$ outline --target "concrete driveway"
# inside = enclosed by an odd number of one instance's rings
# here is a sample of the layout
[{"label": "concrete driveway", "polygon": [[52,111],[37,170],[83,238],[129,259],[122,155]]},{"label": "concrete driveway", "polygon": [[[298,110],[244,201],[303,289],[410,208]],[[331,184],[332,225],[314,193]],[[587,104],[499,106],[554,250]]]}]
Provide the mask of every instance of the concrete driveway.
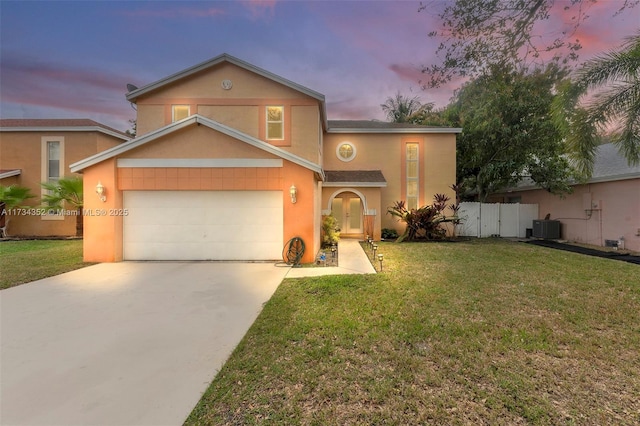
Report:
[{"label": "concrete driveway", "polygon": [[0,337],[1,341],[0,394],[0,425],[181,425],[208,385],[250,326],[289,270],[269,263],[141,262],[122,262],[98,265],[0,291]]}]

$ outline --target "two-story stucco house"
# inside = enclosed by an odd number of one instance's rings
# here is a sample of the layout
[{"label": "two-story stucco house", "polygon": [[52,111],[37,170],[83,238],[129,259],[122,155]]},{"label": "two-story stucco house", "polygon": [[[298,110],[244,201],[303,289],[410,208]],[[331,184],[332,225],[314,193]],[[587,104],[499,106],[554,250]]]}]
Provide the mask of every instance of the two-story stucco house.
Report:
[{"label": "two-story stucco house", "polygon": [[25,201],[25,206],[31,207],[16,212],[6,211],[2,221],[8,234],[14,236],[72,236],[76,234],[76,217],[71,215],[57,214],[42,214],[41,205],[41,196],[45,193],[40,183],[45,182],[53,183],[62,177],[72,176],[68,169],[70,164],[109,148],[116,146],[130,139],[128,135],[90,119],[0,119],[0,185],[6,186],[15,185],[29,188],[34,197]]},{"label": "two-story stucco house", "polygon": [[[385,213],[388,206],[401,199],[414,206],[430,204],[435,193],[453,194],[449,187],[455,182],[455,136],[461,129],[427,127],[368,121],[328,121],[324,95],[231,56],[225,54],[129,92],[126,96],[137,107],[137,138],[72,164],[70,170],[84,174],[85,194],[84,255],[86,261],[153,260],[281,260],[284,246],[292,237],[301,237],[307,246],[302,262],[312,262],[320,246],[321,221],[324,215],[333,214],[340,222],[343,236],[361,236],[367,233],[379,239],[383,227],[396,228],[401,226]],[[101,196],[89,192],[98,186],[104,189]]]}]

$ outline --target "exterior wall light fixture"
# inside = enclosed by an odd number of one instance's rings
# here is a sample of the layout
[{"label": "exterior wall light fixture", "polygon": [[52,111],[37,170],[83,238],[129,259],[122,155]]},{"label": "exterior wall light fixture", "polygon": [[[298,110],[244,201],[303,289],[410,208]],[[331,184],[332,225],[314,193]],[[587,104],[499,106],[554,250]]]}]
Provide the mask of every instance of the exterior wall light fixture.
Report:
[{"label": "exterior wall light fixture", "polygon": [[100,180],[96,186],[96,192],[102,202],[106,202],[106,192],[105,187],[101,184]]},{"label": "exterior wall light fixture", "polygon": [[291,199],[291,203],[295,204],[297,200],[297,189],[294,184],[289,188],[289,192]]}]

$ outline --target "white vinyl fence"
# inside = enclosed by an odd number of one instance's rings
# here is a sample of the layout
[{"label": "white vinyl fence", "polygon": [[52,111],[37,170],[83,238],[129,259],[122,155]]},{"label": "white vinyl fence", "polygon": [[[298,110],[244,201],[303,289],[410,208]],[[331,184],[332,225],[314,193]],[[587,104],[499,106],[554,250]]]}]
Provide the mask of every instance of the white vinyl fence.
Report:
[{"label": "white vinyl fence", "polygon": [[538,204],[507,204],[497,203],[493,204],[474,202],[461,202],[460,207],[459,216],[462,220],[458,228],[458,235],[463,236],[470,236],[484,238],[493,236],[508,237],[518,237],[522,238],[526,237],[526,228],[532,228],[533,220],[538,219]]}]

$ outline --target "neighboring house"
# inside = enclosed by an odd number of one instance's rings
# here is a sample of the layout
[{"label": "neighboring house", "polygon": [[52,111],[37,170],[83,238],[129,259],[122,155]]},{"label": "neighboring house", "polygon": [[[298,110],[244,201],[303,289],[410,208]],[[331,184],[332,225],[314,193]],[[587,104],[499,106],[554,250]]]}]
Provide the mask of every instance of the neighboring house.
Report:
[{"label": "neighboring house", "polygon": [[540,220],[548,214],[552,220],[558,220],[561,224],[561,239],[605,247],[607,240],[614,241],[622,240],[626,249],[640,252],[640,166],[630,166],[614,145],[610,143],[598,146],[592,178],[586,183],[573,186],[573,192],[563,198],[532,186],[525,187],[521,186],[508,192],[492,198],[492,201],[505,202],[516,202],[539,205]]},{"label": "neighboring house", "polygon": [[[340,222],[343,235],[361,237],[367,233],[379,240],[382,227],[401,227],[385,210],[395,201],[403,199],[415,206],[430,204],[435,193],[445,193],[453,197],[450,186],[455,183],[455,146],[458,129],[363,121],[327,121],[324,95],[225,54],[140,88],[131,87],[126,99],[136,104],[138,138],[72,164],[71,171],[83,173],[85,189],[84,258],[89,261],[153,260],[280,260],[286,244],[294,237],[301,237],[307,247],[302,262],[312,262],[320,246],[322,216],[334,214]],[[105,189],[102,198],[89,192],[99,184]]]},{"label": "neighboring house", "polygon": [[[89,119],[0,119],[0,186],[18,185],[30,188],[35,198],[27,200],[24,204],[33,208],[14,212],[8,211],[5,218],[8,236],[73,236],[76,232],[76,216],[42,214],[41,205],[41,196],[45,193],[41,186],[41,182],[53,182],[62,177],[71,176],[69,169],[70,164],[109,148],[116,146],[130,138],[125,134]],[[71,212],[76,210],[71,206]]]}]

